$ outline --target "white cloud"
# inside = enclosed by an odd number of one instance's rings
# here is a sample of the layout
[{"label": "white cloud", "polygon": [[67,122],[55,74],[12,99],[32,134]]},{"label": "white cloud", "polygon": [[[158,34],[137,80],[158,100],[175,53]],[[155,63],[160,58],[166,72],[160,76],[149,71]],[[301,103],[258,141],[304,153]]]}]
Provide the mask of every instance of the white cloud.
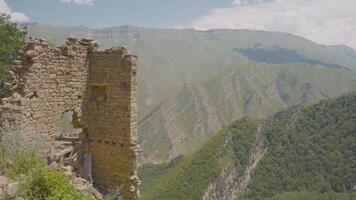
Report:
[{"label": "white cloud", "polygon": [[274,1],[268,0],[234,0],[229,7],[225,8],[211,10],[209,14],[193,22],[189,26],[202,30],[218,28],[245,29],[251,29],[287,32],[302,36],[317,42],[327,44],[345,44],[356,48],[356,0],[350,0],[278,0]]},{"label": "white cloud", "polygon": [[70,4],[85,5],[89,6],[93,6],[94,4],[94,0],[61,0],[62,2]]},{"label": "white cloud", "polygon": [[234,0],[232,3],[232,5],[249,5],[258,4],[271,2],[275,2],[278,0]]},{"label": "white cloud", "polygon": [[16,12],[12,11],[12,10],[7,4],[5,1],[6,0],[0,0],[0,12],[1,14],[5,14],[10,15],[12,21],[19,22],[28,22],[30,20],[28,16],[27,17],[24,13]]}]

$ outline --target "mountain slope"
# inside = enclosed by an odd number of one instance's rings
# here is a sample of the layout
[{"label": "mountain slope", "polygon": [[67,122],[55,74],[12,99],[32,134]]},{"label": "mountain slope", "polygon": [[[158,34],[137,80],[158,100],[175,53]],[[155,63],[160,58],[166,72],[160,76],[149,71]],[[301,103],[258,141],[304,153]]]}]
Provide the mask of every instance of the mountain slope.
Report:
[{"label": "mountain slope", "polygon": [[222,127],[243,116],[266,116],[290,105],[303,102],[311,103],[320,99],[337,96],[344,92],[355,89],[356,54],[354,50],[344,46],[324,46],[290,34],[273,32],[242,30],[221,30],[199,31],[191,29],[154,29],[126,26],[101,29],[90,29],[83,26],[71,27],[60,27],[37,23],[27,24],[28,36],[46,38],[58,44],[64,43],[66,37],[84,37],[98,40],[103,49],[118,45],[126,45],[132,53],[140,56],[138,101],[139,107],[139,129],[140,143],[145,148],[139,163],[154,162],[160,162],[169,160],[180,154],[188,154],[196,150]]},{"label": "mountain slope", "polygon": [[[222,130],[201,148],[197,152],[168,164],[160,165],[145,165],[139,169],[139,173],[142,178],[142,199],[233,199],[237,197],[256,200],[269,198],[278,199],[282,198],[275,195],[287,192],[298,191],[311,191],[315,193],[326,192],[345,192],[354,190],[356,186],[356,122],[356,92],[334,99],[324,100],[317,104],[308,107],[298,106],[291,107],[261,121],[245,118],[237,121]],[[287,194],[282,194],[286,196],[294,196]]]},{"label": "mountain slope", "polygon": [[273,120],[265,130],[265,143],[269,151],[256,169],[254,176],[251,181],[249,189],[246,194],[246,198],[259,199],[264,199],[264,197],[287,191],[295,191],[310,190],[322,192],[331,191],[340,192],[351,191],[356,185],[356,104],[356,93],[333,100],[322,101],[317,105],[305,109],[300,113],[290,113],[286,112],[275,115]]},{"label": "mountain slope", "polygon": [[[160,166],[155,166],[150,164],[140,169],[139,174],[142,178],[143,183],[142,188],[142,199],[198,199],[201,197],[209,183],[215,179],[213,178],[219,176],[221,169],[233,167],[242,171],[246,166],[248,162],[248,154],[246,154],[251,147],[255,139],[255,132],[258,124],[257,121],[245,118],[240,121],[244,122],[240,124],[235,123],[228,128],[222,130],[200,149],[195,153],[184,158],[172,165],[167,169],[161,171],[155,168],[160,168]],[[235,154],[241,154],[240,160],[235,163],[233,158]],[[152,173],[153,171],[159,172],[161,173]],[[151,174],[151,176],[146,176],[146,174]],[[236,133],[232,135],[230,132]]]},{"label": "mountain slope", "polygon": [[248,116],[260,118],[292,105],[300,103],[310,104],[316,102],[320,99],[331,97],[356,89],[356,83],[349,71],[340,69],[326,68],[301,64],[271,65],[256,63],[248,63],[234,66],[225,70],[206,82],[185,87],[175,96],[169,99],[159,106],[150,114],[140,121],[139,128],[141,136],[140,140],[145,152],[142,154],[143,162],[171,159],[180,154],[189,154],[197,149],[216,132],[224,126],[243,116]]}]

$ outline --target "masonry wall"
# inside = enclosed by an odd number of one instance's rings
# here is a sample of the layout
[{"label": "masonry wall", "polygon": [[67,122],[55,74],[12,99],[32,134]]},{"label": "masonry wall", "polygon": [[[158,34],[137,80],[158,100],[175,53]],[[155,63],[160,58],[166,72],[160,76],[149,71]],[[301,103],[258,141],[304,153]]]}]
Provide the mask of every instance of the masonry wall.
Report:
[{"label": "masonry wall", "polygon": [[68,41],[66,46],[58,48],[53,46],[46,41],[40,40],[33,40],[27,42],[25,46],[19,51],[17,58],[12,64],[5,84],[5,98],[2,99],[1,114],[2,127],[6,128],[10,127],[21,131],[27,141],[34,137],[42,137],[51,144],[47,145],[49,153],[53,151],[54,143],[54,138],[58,133],[59,122],[63,113],[67,111],[75,111],[80,117],[82,112],[83,95],[85,91],[88,74],[89,65],[88,60],[88,51],[95,48],[96,44],[88,42],[72,40]]},{"label": "masonry wall", "polygon": [[0,120],[2,129],[15,129],[21,132],[24,137],[24,141],[29,141],[34,137],[42,137],[46,142],[46,153],[50,154],[56,151],[55,136],[59,135],[59,124],[63,113],[70,111],[74,112],[73,124],[78,128],[84,129],[81,135],[82,145],[82,152],[91,155],[92,178],[95,186],[104,191],[120,186],[125,199],[137,199],[139,182],[136,174],[137,138],[136,75],[137,68],[135,56],[128,55],[126,48],[117,48],[101,52],[97,50],[96,42],[89,40],[83,40],[69,39],[66,45],[61,47],[55,47],[45,40],[31,40],[20,50],[9,71],[5,85],[5,98],[1,100]]},{"label": "masonry wall", "polygon": [[135,105],[136,95],[136,57],[127,55],[126,49],[115,49],[102,52],[93,52],[90,58],[90,69],[88,94],[90,99],[86,110],[88,132],[89,141],[91,141],[87,150],[92,153],[92,161],[93,169],[97,169],[93,173],[94,185],[104,189],[112,187],[118,184],[123,186],[122,190],[127,199],[137,199],[138,182],[138,178],[136,174],[136,159],[137,125],[136,123],[137,113]]}]

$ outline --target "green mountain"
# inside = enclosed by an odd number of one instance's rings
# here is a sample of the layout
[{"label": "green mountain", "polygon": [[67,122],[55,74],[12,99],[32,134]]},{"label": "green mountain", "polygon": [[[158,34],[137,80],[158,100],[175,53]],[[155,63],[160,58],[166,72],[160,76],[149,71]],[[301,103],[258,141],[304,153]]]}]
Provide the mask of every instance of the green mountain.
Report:
[{"label": "green mountain", "polygon": [[300,103],[312,104],[322,99],[341,94],[356,89],[354,80],[349,71],[330,68],[318,67],[305,64],[292,64],[274,65],[255,63],[248,63],[234,66],[227,69],[205,82],[185,87],[176,95],[163,103],[139,123],[141,136],[140,140],[145,149],[142,157],[152,160],[160,159],[169,160],[181,154],[188,154],[195,151],[220,129],[237,119],[246,116],[260,118],[292,105]]},{"label": "green mountain", "polygon": [[293,106],[263,120],[256,120],[246,117],[236,121],[223,129],[193,154],[184,157],[180,156],[169,163],[159,165],[147,164],[142,166],[139,170],[139,174],[142,180],[141,190],[143,199],[186,199],[204,199],[214,200],[223,199],[230,200],[238,198],[253,200],[259,200],[271,198],[271,200],[284,199],[353,199],[356,194],[346,194],[356,189],[356,92],[335,99],[323,100],[319,103],[311,106]]},{"label": "green mountain", "polygon": [[118,45],[126,45],[132,53],[140,56],[138,101],[139,105],[139,126],[140,142],[144,149],[139,163],[154,162],[159,162],[172,159],[180,154],[189,154],[196,150],[217,132],[222,127],[243,116],[266,116],[286,107],[298,103],[312,103],[320,99],[336,96],[356,88],[356,52],[352,49],[345,46],[323,46],[290,34],[272,32],[241,30],[221,30],[199,31],[191,29],[154,29],[126,26],[101,29],[90,29],[82,26],[74,27],[58,27],[38,23],[26,24],[28,36],[46,38],[58,44],[64,43],[66,37],[83,37],[97,39],[103,49]]}]

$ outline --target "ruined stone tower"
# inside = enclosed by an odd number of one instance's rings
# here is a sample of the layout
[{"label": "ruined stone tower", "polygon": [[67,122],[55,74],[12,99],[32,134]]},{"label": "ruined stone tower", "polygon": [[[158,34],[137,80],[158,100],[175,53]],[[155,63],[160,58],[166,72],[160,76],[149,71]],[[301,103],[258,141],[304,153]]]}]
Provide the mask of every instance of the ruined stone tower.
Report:
[{"label": "ruined stone tower", "polygon": [[137,105],[136,101],[137,81],[137,70],[136,57],[128,54],[126,48],[121,47],[98,52],[96,42],[89,40],[68,39],[66,46],[56,47],[44,40],[31,40],[20,50],[9,71],[5,85],[5,96],[2,100],[0,118],[3,129],[16,129],[23,134],[25,141],[29,141],[35,136],[45,138],[48,154],[56,152],[56,138],[59,134],[58,125],[64,113],[69,111],[73,113],[73,125],[81,130],[80,137],[80,143],[73,148],[78,148],[78,157],[81,175],[88,180],[92,180],[94,185],[101,191],[107,191],[112,188],[121,187],[121,192],[125,199],[137,199],[139,182],[136,172],[136,159],[138,151],[137,144]]}]

